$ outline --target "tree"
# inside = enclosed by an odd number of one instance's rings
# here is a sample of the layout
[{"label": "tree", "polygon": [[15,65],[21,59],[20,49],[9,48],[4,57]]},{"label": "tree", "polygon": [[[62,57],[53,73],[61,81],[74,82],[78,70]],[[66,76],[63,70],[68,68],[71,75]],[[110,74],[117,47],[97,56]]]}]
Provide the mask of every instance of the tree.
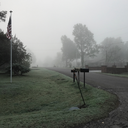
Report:
[{"label": "tree", "polygon": [[111,63],[115,64],[114,63],[116,62],[123,61],[124,58],[123,53],[124,55],[123,50],[124,44],[121,38],[115,38],[109,37],[111,38],[105,38],[103,42],[101,44],[101,52],[102,56],[104,59],[106,65],[110,64]]},{"label": "tree", "polygon": [[32,62],[33,65],[37,64],[36,63],[36,57],[34,53],[29,49],[27,47],[26,51],[27,49],[27,53],[31,54]]},{"label": "tree", "polygon": [[13,56],[12,59],[13,63],[16,63],[21,64],[27,67],[30,67],[30,65],[32,61],[31,55],[32,54],[28,53],[27,52],[24,45],[23,44],[15,35],[12,41],[12,52]]},{"label": "tree", "polygon": [[0,21],[1,21],[5,22],[7,11],[0,11]]},{"label": "tree", "polygon": [[[12,65],[12,71],[13,75],[23,75],[21,74],[26,73],[30,71],[31,70],[27,67],[20,64],[15,63],[15,64]],[[5,69],[7,74],[8,72],[10,75],[10,66],[9,66]]]},{"label": "tree", "polygon": [[78,49],[79,49],[81,56],[81,64],[83,68],[84,65],[84,58],[85,56],[94,57],[97,52],[98,54],[98,46],[93,38],[93,34],[88,29],[85,25],[79,24],[75,24],[77,25],[74,25],[73,35],[75,36],[74,39],[74,40],[76,44]]},{"label": "tree", "polygon": [[6,36],[2,31],[0,34],[0,66],[1,66],[10,62],[10,43]]},{"label": "tree", "polygon": [[[13,54],[12,59],[12,63],[15,64],[15,63],[23,65],[27,67],[30,67],[31,59],[31,55],[28,53],[27,53],[25,48],[22,42],[21,42],[16,36],[12,38],[12,56]],[[2,31],[0,34],[0,66],[5,65],[10,65],[10,42],[6,37],[6,36]]]},{"label": "tree", "polygon": [[124,63],[125,61],[128,65],[128,40],[124,45],[123,49],[124,53]]},{"label": "tree", "polygon": [[61,37],[62,47],[61,49],[63,54],[62,59],[62,60],[66,61],[66,66],[67,68],[69,62],[71,65],[71,63],[75,58],[76,60],[76,54],[78,54],[77,57],[80,57],[78,56],[79,54],[79,53],[73,41],[66,37],[68,36],[65,35]]},{"label": "tree", "polygon": [[63,67],[64,63],[63,65],[62,58],[62,52],[58,52],[56,55],[55,59],[54,60],[54,66],[57,67],[55,66],[59,67]]}]

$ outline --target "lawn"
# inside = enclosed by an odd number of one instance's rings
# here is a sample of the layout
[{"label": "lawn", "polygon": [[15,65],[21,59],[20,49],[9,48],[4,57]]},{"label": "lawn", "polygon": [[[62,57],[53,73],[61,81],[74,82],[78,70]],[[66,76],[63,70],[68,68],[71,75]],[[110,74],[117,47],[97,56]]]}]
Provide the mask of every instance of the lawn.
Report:
[{"label": "lawn", "polygon": [[114,76],[121,77],[123,77],[128,78],[128,72],[123,72],[125,73],[118,74],[106,73],[103,74]]},{"label": "lawn", "polygon": [[86,90],[81,82],[81,86],[82,92],[87,106],[88,107],[72,111],[69,111],[70,108],[74,106],[75,107],[79,106],[83,104],[77,84],[78,83],[73,83],[71,78],[53,71],[48,70],[44,68],[38,68],[38,70],[32,70],[28,73],[23,76],[17,76],[13,77],[13,83],[9,83],[9,76],[5,74],[0,74],[0,128],[70,128],[76,125],[87,123],[92,120],[96,120],[108,116],[108,113],[117,107],[118,99],[116,96],[105,91],[98,89],[86,84]]}]

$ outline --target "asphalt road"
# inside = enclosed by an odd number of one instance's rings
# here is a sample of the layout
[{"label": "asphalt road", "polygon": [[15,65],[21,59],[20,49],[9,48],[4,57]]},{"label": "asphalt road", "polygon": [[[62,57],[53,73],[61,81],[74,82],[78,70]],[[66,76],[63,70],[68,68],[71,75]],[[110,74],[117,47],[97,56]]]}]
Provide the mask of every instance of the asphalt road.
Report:
[{"label": "asphalt road", "polygon": [[[96,72],[90,72],[85,74],[85,81],[86,83],[95,87],[97,87],[105,90],[115,94],[119,97],[120,104],[118,108],[110,113],[108,118],[97,120],[99,121],[93,121],[88,123],[84,126],[80,126],[76,128],[128,128],[128,78],[119,77],[111,76],[104,74]],[[49,68],[47,69],[53,70],[68,76],[71,77],[72,77],[71,69],[57,68]],[[80,80],[83,81],[83,73],[80,73]]]}]

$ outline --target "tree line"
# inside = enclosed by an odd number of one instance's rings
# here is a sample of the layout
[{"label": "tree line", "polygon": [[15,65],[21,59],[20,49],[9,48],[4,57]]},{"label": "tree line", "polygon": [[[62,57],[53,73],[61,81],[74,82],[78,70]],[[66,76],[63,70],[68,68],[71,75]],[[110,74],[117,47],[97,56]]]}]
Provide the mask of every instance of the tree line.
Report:
[{"label": "tree line", "polygon": [[84,63],[84,58],[88,56],[89,57],[93,57],[99,52],[99,48],[94,39],[93,34],[86,26],[87,25],[77,24],[75,26],[74,24],[74,29],[72,35],[73,33],[74,38],[74,42],[65,35],[61,37],[62,47],[62,60],[65,61],[66,61],[66,65],[67,67],[67,62],[69,61],[71,62],[76,59],[81,58],[81,66],[84,67],[85,61]]},{"label": "tree line", "polygon": [[[13,70],[13,73],[17,75],[17,73],[18,75],[20,70],[22,75],[23,72],[24,73],[28,72],[29,70],[30,65],[32,61],[32,58],[30,53],[27,53],[25,46],[24,46],[22,41],[21,41],[15,36],[13,37],[12,38],[12,60],[13,68],[12,66]],[[6,36],[6,35],[2,30],[0,33],[0,67],[5,68],[3,69],[7,69],[7,72],[10,72],[10,67],[9,69],[10,63],[10,41]],[[5,22],[7,12],[5,11],[1,11],[0,14],[0,21]]]},{"label": "tree line", "polygon": [[73,41],[65,35],[64,34],[61,38],[62,48],[61,47],[62,55],[62,61],[64,61],[66,62],[66,66],[72,62],[74,61],[72,60],[79,59],[80,57],[81,61],[80,66],[83,67],[85,67],[85,65],[91,65],[91,64],[95,66],[98,64],[101,65],[108,65],[116,64],[120,63],[120,65],[125,65],[128,60],[128,56],[127,58],[128,52],[128,40],[125,44],[120,37],[118,38],[108,37],[104,39],[101,43],[97,44],[95,40],[94,41],[93,33],[88,29],[86,25],[78,24],[75,25],[72,33],[74,37],[74,41]]},{"label": "tree line", "polygon": [[127,42],[123,42],[121,38],[121,37],[116,38],[110,37],[105,38],[101,43],[100,46],[100,53],[96,56],[99,57],[99,61],[100,61],[105,64],[109,66],[110,65],[116,64],[119,65],[126,65],[128,61],[128,40]]}]

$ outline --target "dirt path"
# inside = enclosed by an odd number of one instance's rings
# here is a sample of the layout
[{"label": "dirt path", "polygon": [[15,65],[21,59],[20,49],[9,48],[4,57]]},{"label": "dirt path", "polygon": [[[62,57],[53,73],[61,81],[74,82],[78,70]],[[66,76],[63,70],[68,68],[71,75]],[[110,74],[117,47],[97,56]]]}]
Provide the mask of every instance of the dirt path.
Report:
[{"label": "dirt path", "polygon": [[[90,73],[86,73],[86,83],[95,87],[97,87],[103,89],[112,93],[115,93],[119,98],[120,102],[120,106],[115,110],[110,113],[108,118],[97,120],[99,121],[94,121],[87,123],[84,127],[82,126],[76,128],[128,128],[128,78],[124,78],[112,76],[107,75],[100,73],[88,72]],[[53,70],[66,75],[70,77],[72,77],[72,74],[70,69],[58,68],[47,68]],[[82,72],[80,78],[82,82],[83,80],[83,76]]]}]

